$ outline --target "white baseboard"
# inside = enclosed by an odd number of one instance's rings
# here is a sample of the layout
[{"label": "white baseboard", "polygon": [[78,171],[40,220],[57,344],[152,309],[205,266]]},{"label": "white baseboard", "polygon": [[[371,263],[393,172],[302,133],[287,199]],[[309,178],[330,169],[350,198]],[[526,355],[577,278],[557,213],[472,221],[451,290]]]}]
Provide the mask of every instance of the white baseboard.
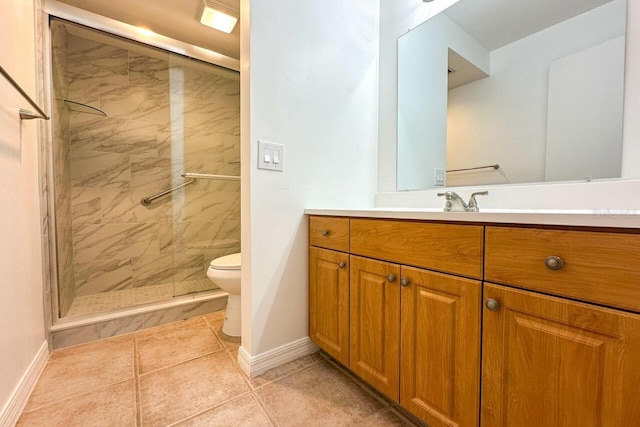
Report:
[{"label": "white baseboard", "polygon": [[17,422],[44,368],[49,357],[49,350],[47,340],[42,345],[21,379],[7,403],[0,413],[0,427],[13,427]]},{"label": "white baseboard", "polygon": [[292,342],[260,354],[253,356],[249,355],[243,347],[240,347],[238,353],[238,363],[243,372],[250,377],[254,377],[283,364],[301,357],[318,351],[319,349],[307,336]]}]

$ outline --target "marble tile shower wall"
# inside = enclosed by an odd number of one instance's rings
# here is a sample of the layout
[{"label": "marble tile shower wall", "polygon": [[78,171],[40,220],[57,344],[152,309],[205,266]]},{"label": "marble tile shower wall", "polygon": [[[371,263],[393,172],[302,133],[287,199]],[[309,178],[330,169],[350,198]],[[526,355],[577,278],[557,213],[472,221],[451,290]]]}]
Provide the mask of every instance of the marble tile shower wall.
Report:
[{"label": "marble tile shower wall", "polygon": [[66,73],[69,99],[98,107],[107,113],[106,117],[71,111],[68,140],[70,164],[70,187],[75,295],[80,296],[144,286],[206,279],[206,268],[213,257],[239,251],[240,217],[240,183],[236,181],[200,181],[144,207],[139,200],[184,182],[180,175],[185,172],[239,175],[239,79],[235,73],[152,50],[111,45],[69,34]]},{"label": "marble tile shower wall", "polygon": [[69,135],[70,114],[64,103],[68,96],[68,87],[66,77],[69,34],[64,26],[55,20],[51,25],[53,85],[53,132],[53,156],[55,207],[55,222],[57,245],[57,296],[60,315],[64,317],[75,297],[75,282],[73,250],[70,165],[70,152],[68,143]]}]

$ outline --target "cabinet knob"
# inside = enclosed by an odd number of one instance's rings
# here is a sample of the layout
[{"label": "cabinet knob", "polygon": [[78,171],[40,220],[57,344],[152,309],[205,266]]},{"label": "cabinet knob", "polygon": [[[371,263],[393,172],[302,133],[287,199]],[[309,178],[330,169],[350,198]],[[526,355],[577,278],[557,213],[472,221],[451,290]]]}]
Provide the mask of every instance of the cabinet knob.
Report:
[{"label": "cabinet knob", "polygon": [[405,287],[409,285],[409,281],[406,277],[402,277],[400,282],[401,286]]},{"label": "cabinet knob", "polygon": [[561,258],[556,256],[548,256],[545,260],[545,265],[549,270],[553,270],[554,271],[562,269],[564,264]]},{"label": "cabinet knob", "polygon": [[500,303],[496,300],[492,298],[488,298],[485,303],[486,307],[491,311],[495,311],[499,310],[500,306]]},{"label": "cabinet knob", "polygon": [[329,235],[329,230],[325,229],[321,231],[322,236],[324,236],[325,237]]},{"label": "cabinet knob", "polygon": [[387,281],[391,283],[395,281],[396,279],[395,275],[393,274],[389,274],[387,277]]},{"label": "cabinet knob", "polygon": [[341,261],[338,263],[338,267],[341,269],[345,267],[345,263],[342,261]]}]

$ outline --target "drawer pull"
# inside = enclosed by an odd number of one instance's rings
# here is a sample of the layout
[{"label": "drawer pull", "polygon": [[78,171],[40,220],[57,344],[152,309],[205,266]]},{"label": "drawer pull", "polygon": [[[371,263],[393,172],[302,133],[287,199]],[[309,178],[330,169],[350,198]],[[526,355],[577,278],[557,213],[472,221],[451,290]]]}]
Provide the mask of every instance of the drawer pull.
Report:
[{"label": "drawer pull", "polygon": [[342,261],[341,261],[338,263],[338,267],[341,269],[345,267],[345,263]]},{"label": "drawer pull", "polygon": [[391,274],[390,273],[387,277],[387,281],[391,283],[393,283],[396,279],[395,275]]},{"label": "drawer pull", "polygon": [[553,270],[554,271],[562,269],[564,264],[561,258],[556,256],[550,256],[545,259],[545,265],[549,270]]},{"label": "drawer pull", "polygon": [[325,229],[321,231],[322,236],[327,237],[329,234],[329,230]]},{"label": "drawer pull", "polygon": [[500,306],[500,303],[496,300],[492,298],[490,298],[486,300],[485,304],[488,310],[489,309],[491,311],[495,311],[499,310]]},{"label": "drawer pull", "polygon": [[402,277],[400,282],[401,286],[405,287],[409,285],[409,281],[406,277]]}]

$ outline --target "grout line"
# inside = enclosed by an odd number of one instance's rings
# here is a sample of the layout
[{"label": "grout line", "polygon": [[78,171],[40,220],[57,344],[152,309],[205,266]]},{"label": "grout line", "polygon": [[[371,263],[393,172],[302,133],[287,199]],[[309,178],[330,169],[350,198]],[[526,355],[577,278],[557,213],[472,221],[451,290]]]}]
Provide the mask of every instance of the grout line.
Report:
[{"label": "grout line", "polygon": [[212,351],[202,354],[195,355],[187,359],[181,360],[175,363],[155,369],[151,371],[140,373],[139,376],[140,378],[145,377],[151,374],[154,374],[163,370],[171,368],[202,358],[210,356],[214,354],[219,353],[223,351],[222,348],[215,351]]},{"label": "grout line", "polygon": [[[320,350],[320,355],[331,365],[333,366],[341,372],[373,398],[380,402],[384,406],[380,410],[385,410],[389,409],[393,411],[396,416],[410,426],[421,427],[426,425],[407,410],[399,407],[399,404],[375,389],[370,385],[358,377],[354,373],[327,354]],[[376,414],[381,411],[375,411],[372,415]]]},{"label": "grout line", "polygon": [[272,416],[268,410],[267,410],[265,402],[262,399],[257,393],[253,392],[252,391],[252,395],[258,404],[262,411],[274,427],[279,427],[280,425],[275,418],[275,416]]},{"label": "grout line", "polygon": [[[96,391],[100,391],[110,387],[112,387],[127,381],[133,380],[135,377],[135,370],[132,376],[126,379],[99,385],[98,387],[72,394],[30,409],[26,411],[23,409],[22,413],[33,412],[52,405],[86,395]],[[45,369],[52,364],[57,365],[62,363],[51,359],[54,354],[74,352],[73,348],[88,345],[96,345],[97,342],[110,340],[122,337],[110,337],[87,343],[78,344],[74,346],[56,349],[51,353],[45,365]],[[133,339],[131,340],[132,348],[132,353],[134,353],[133,343]],[[42,378],[42,373],[38,380],[39,383]]]},{"label": "grout line", "polygon": [[119,385],[134,380],[133,378],[128,378],[128,379],[112,383],[96,388],[94,388],[88,391],[82,392],[67,396],[65,398],[53,401],[26,411],[21,412],[21,415],[34,412],[62,403],[62,402],[73,401],[81,397],[105,390]]},{"label": "grout line", "polygon": [[236,358],[235,360],[231,351],[226,351],[227,356],[230,358],[234,370],[239,373],[243,380],[247,385],[250,391],[253,393],[254,389],[251,384],[250,379],[242,370],[238,364]]},{"label": "grout line", "polygon": [[[204,357],[223,351],[225,351],[225,347],[219,341],[214,332],[207,328],[208,332],[210,332],[215,340],[219,344],[219,348],[214,350],[209,351],[205,353],[194,355],[187,359],[176,362],[144,373],[140,372],[139,367],[139,361],[138,366],[137,374],[141,377],[169,368]],[[156,334],[152,333],[140,338],[134,338],[134,341],[147,339]],[[159,326],[165,326],[164,324]],[[191,328],[193,326],[187,326]],[[166,331],[160,333],[166,333]],[[194,319],[199,319],[197,318],[191,318]]]},{"label": "grout line", "polygon": [[138,347],[137,343],[135,339],[133,339],[134,355],[133,353],[134,383],[135,399],[136,421],[137,426],[142,426],[142,417],[141,394],[141,390],[139,374],[139,360]]},{"label": "grout line", "polygon": [[[312,363],[278,377],[266,382],[265,383],[255,387],[251,384],[250,384],[253,390],[256,391],[261,389],[268,385],[270,385],[281,380],[311,368],[319,364],[322,360],[319,360]],[[271,370],[267,371],[259,376],[258,377],[263,375],[272,370],[279,368],[287,364],[276,367],[271,369]],[[311,356],[316,353],[312,353],[311,355],[303,356],[303,358]],[[301,358],[293,360],[300,360]],[[292,363],[292,361],[287,363]]]},{"label": "grout line", "polygon": [[231,403],[244,397],[251,396],[251,391],[247,391],[229,398],[224,401],[217,403],[210,407],[200,411],[190,414],[184,418],[171,423],[167,427],[174,426],[189,420],[194,419],[208,412],[218,409],[223,406]]}]

